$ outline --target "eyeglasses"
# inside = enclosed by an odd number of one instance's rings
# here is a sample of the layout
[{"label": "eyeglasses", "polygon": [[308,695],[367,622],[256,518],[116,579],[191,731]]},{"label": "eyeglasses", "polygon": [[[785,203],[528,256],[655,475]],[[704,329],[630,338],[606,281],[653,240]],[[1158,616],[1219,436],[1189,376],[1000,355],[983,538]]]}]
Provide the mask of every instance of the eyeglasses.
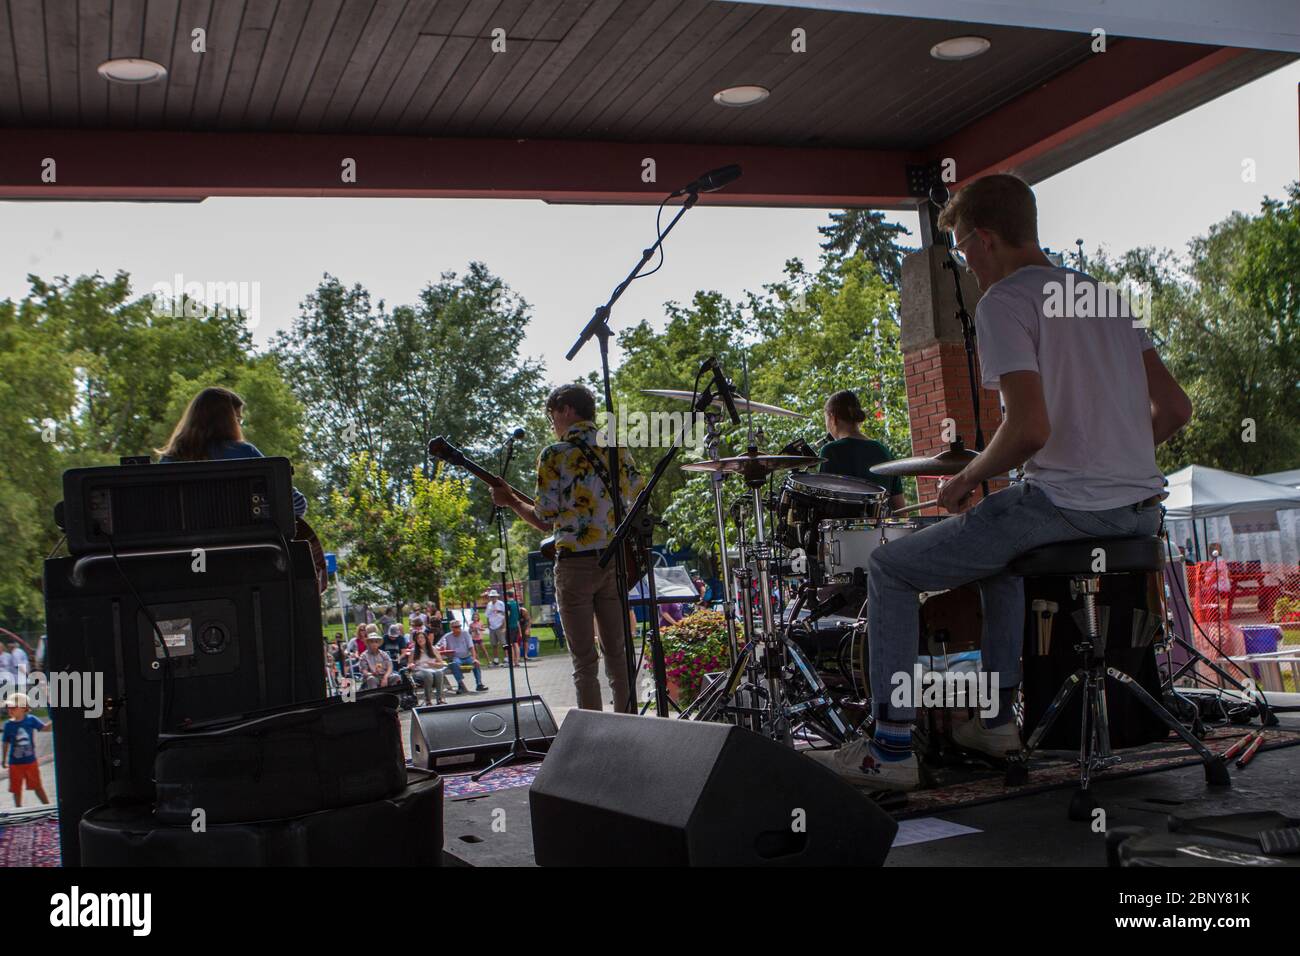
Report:
[{"label": "eyeglasses", "polygon": [[957,241],[955,231],[954,234],[954,244],[950,251],[951,256],[958,266],[964,269],[970,269],[970,264],[965,254],[962,250],[962,246],[969,242],[977,233],[973,231],[963,239]]}]

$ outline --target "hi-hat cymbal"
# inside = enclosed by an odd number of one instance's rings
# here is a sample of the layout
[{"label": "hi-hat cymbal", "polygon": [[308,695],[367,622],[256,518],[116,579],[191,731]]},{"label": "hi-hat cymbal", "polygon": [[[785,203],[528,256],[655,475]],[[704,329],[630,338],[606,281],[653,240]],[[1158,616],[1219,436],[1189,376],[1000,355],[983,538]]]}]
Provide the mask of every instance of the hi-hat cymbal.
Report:
[{"label": "hi-hat cymbal", "polygon": [[[776,415],[788,417],[801,418],[807,417],[796,412],[773,405],[752,401],[738,394],[734,394],[734,400],[737,410],[742,413],[751,410],[755,413]],[[662,389],[641,389],[646,394],[691,402],[693,398],[692,392],[688,390]],[[715,398],[711,405],[716,408],[723,408],[724,404],[721,398]]]},{"label": "hi-hat cymbal", "polygon": [[756,453],[729,458],[716,459],[684,464],[680,466],[686,472],[721,472],[725,474],[739,474],[749,481],[762,480],[775,471],[803,467],[819,463],[823,459],[807,456],[779,455],[761,455]]},{"label": "hi-hat cymbal", "polygon": [[899,476],[906,477],[940,478],[956,475],[978,457],[978,452],[964,448],[958,441],[940,454],[931,457],[921,456],[895,460],[872,466],[869,470],[874,474],[887,477]]}]

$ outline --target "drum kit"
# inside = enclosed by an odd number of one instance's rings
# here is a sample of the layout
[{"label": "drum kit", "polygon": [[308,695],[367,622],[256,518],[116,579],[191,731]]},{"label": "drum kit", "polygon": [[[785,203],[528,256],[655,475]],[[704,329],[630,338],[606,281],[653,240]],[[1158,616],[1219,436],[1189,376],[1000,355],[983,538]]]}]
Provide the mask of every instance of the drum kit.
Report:
[{"label": "drum kit", "polygon": [[[720,457],[717,415],[706,413],[705,459],[679,466],[688,473],[709,475],[712,479],[731,664],[727,673],[708,675],[701,692],[681,714],[681,718],[732,722],[787,744],[814,736],[837,745],[860,735],[868,709],[865,700],[865,577],[871,553],[942,518],[911,514],[935,502],[892,511],[887,488],[872,481],[811,471],[823,461],[815,448],[800,438],[775,454],[760,453],[752,425],[753,414],[803,418],[799,413],[734,395],[737,408],[750,415],[750,443],[744,455]],[[946,477],[956,474],[977,456],[957,441],[938,455],[885,462],[870,469],[877,476]],[[745,484],[746,493],[724,509],[724,483],[735,476]],[[963,604],[969,596],[950,591],[934,607]],[[645,390],[660,397],[692,400],[691,391]],[[736,524],[735,566],[727,542],[728,517]],[[767,489],[782,472],[785,476],[778,490]],[[921,620],[944,621],[942,612]]]}]

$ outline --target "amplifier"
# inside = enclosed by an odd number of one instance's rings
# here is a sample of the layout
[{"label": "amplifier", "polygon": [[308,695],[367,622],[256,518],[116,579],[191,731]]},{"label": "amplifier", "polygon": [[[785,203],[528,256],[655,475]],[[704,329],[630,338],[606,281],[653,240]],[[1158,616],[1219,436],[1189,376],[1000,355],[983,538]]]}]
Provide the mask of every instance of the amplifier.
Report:
[{"label": "amplifier", "polygon": [[[196,722],[322,698],[325,694],[325,665],[320,626],[320,600],[308,543],[290,540],[287,555],[280,543],[263,541],[212,548],[202,572],[195,571],[188,549],[122,550],[117,560],[103,553],[47,559],[43,569],[47,627],[47,674],[82,693],[50,702],[64,865],[78,862],[78,822],[85,811],[101,803],[135,799],[149,804],[154,798],[154,757],[159,733]],[[157,621],[166,650],[152,628]]]},{"label": "amplifier", "polygon": [[55,507],[55,522],[65,531],[70,554],[109,551],[109,536],[118,550],[156,547],[209,546],[219,544],[294,537],[295,520],[292,503],[292,466],[287,458],[278,457],[71,469],[63,473],[64,500]]}]

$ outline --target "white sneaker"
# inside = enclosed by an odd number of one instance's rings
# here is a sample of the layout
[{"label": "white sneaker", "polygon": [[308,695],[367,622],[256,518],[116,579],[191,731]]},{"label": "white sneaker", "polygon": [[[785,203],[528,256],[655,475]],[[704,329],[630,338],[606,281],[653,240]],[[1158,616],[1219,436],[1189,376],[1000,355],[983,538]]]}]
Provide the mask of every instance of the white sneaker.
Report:
[{"label": "white sneaker", "polygon": [[992,728],[985,727],[982,720],[977,717],[953,727],[952,736],[954,743],[963,748],[981,753],[999,759],[1006,759],[1009,754],[1019,753],[1023,748],[1018,728],[1013,720]]},{"label": "white sneaker", "polygon": [[817,750],[805,751],[809,757],[837,773],[843,780],[856,786],[875,790],[908,791],[917,789],[920,783],[919,765],[915,754],[911,754],[905,759],[897,761],[881,761],[876,759],[867,740],[857,740],[834,750]]}]

